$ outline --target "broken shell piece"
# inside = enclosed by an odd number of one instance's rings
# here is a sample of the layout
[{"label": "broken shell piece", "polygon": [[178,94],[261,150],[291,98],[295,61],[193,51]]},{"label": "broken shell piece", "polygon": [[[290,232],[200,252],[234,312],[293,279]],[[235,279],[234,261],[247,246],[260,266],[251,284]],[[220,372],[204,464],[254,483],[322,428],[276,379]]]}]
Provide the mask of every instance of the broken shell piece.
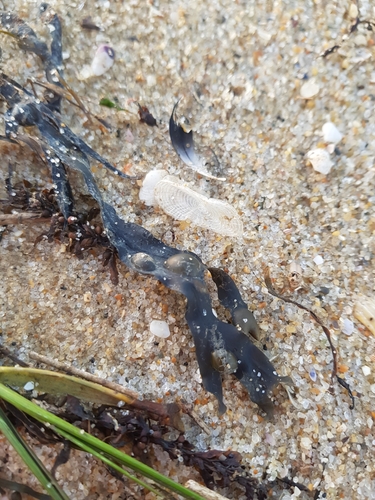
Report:
[{"label": "broken shell piece", "polygon": [[335,144],[339,143],[342,139],[343,135],[340,132],[332,122],[328,122],[323,125],[322,129],[324,141],[327,143],[331,143]]},{"label": "broken shell piece", "polygon": [[147,173],[143,181],[142,186],[139,192],[139,196],[140,200],[144,202],[148,206],[152,206],[156,204],[155,196],[154,193],[156,184],[165,177],[169,173],[165,170],[160,169],[160,170],[156,169],[151,171]]},{"label": "broken shell piece", "polygon": [[114,50],[110,46],[106,45],[100,45],[97,50],[91,65],[92,74],[96,76],[101,76],[111,68],[114,62],[115,54]]},{"label": "broken shell piece", "polygon": [[363,297],[355,304],[354,311],[354,317],[370,330],[373,335],[375,335],[375,299],[371,298]]},{"label": "broken shell piece", "polygon": [[242,236],[243,232],[243,227],[241,219],[235,209],[230,205],[223,201],[206,197],[194,191],[183,184],[177,179],[171,176],[168,176],[158,182],[155,188],[155,198],[159,206],[168,214],[177,220],[189,220],[196,225],[213,231],[219,234],[233,236]]},{"label": "broken shell piece", "polygon": [[334,164],[330,159],[329,153],[324,149],[317,149],[311,150],[304,156],[311,164],[314,170],[325,175],[329,173],[331,169]]},{"label": "broken shell piece", "polygon": [[161,338],[168,338],[170,335],[170,331],[169,326],[165,321],[157,320],[152,320],[150,324],[150,332],[156,336],[157,336]]},{"label": "broken shell piece", "polygon": [[317,95],[320,89],[319,85],[312,80],[307,80],[301,87],[300,92],[300,96],[304,99],[310,99]]},{"label": "broken shell piece", "polygon": [[301,286],[302,278],[302,270],[301,266],[296,262],[294,261],[290,264],[289,271],[288,280],[291,287],[291,288],[296,289],[300,287]]}]

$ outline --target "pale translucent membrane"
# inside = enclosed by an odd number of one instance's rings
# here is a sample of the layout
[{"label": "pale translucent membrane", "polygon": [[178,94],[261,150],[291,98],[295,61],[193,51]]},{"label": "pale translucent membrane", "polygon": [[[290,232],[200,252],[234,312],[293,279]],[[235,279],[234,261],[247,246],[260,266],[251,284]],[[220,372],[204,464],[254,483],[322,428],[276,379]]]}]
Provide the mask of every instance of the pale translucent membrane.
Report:
[{"label": "pale translucent membrane", "polygon": [[156,204],[155,195],[155,187],[157,183],[165,177],[169,173],[165,170],[157,169],[151,171],[147,173],[143,181],[142,186],[139,192],[139,196],[140,200],[144,202],[148,206],[152,206]]},{"label": "pale translucent membrane", "polygon": [[168,176],[158,182],[155,188],[155,198],[159,206],[169,215],[177,220],[188,220],[196,225],[223,235],[238,236],[242,236],[243,232],[243,227],[242,222],[236,210],[230,205],[223,201],[206,197],[201,194],[194,191],[172,176]]}]

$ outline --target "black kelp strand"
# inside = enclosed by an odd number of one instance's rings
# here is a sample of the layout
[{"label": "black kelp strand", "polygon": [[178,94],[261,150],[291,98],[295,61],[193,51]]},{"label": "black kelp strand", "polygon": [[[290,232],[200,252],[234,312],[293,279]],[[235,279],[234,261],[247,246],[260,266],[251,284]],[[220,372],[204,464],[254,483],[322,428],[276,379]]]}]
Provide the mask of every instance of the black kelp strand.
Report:
[{"label": "black kelp strand", "polygon": [[213,268],[209,268],[213,280],[217,286],[218,292],[218,297],[222,305],[230,311],[234,324],[242,330],[246,334],[250,333],[255,339],[259,340],[260,336],[259,327],[251,311],[249,311],[245,302],[244,302],[236,285],[230,276],[221,269]]}]

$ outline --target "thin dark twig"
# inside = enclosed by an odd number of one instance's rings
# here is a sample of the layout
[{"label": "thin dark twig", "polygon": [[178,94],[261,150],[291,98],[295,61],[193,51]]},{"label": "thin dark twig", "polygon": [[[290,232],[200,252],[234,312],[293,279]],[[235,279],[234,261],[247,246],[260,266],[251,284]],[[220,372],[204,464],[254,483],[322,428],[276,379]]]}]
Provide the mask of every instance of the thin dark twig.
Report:
[{"label": "thin dark twig", "polygon": [[264,277],[266,286],[270,294],[286,302],[294,305],[303,310],[307,311],[314,320],[320,325],[324,332],[328,341],[332,353],[333,361],[333,366],[331,374],[331,386],[332,386],[334,378],[336,378],[339,384],[347,390],[351,399],[352,403],[350,407],[352,410],[354,407],[354,397],[352,392],[347,382],[346,382],[341,378],[337,375],[337,350],[332,342],[330,330],[326,327],[321,319],[311,310],[305,306],[288,297],[282,295],[275,291],[273,287],[272,282],[270,275],[270,271],[268,267],[266,267]]}]

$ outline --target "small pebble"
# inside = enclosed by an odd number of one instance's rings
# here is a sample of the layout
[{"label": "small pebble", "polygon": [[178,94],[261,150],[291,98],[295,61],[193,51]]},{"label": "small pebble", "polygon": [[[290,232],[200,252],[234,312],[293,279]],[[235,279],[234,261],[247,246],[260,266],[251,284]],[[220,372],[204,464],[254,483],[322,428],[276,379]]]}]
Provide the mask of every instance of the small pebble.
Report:
[{"label": "small pebble", "polygon": [[161,338],[168,338],[170,335],[170,331],[169,326],[165,321],[157,320],[152,320],[150,324],[150,332],[156,336],[157,336]]},{"label": "small pebble", "polygon": [[304,99],[310,99],[317,95],[320,89],[319,85],[312,80],[307,80],[301,87],[300,92],[300,96]]},{"label": "small pebble", "polygon": [[368,366],[364,365],[363,367],[362,365],[362,369],[364,376],[369,376],[371,374],[371,370]]},{"label": "small pebble", "polygon": [[111,68],[114,63],[115,55],[114,50],[110,46],[106,45],[102,45],[98,47],[91,65],[92,74],[96,76],[101,76]]},{"label": "small pebble", "polygon": [[322,129],[324,141],[327,143],[331,143],[336,144],[341,141],[343,136],[332,122],[328,122],[323,125]]},{"label": "small pebble", "polygon": [[33,381],[31,381],[27,382],[24,386],[24,390],[26,391],[30,391],[34,390],[35,385]]},{"label": "small pebble", "polygon": [[324,149],[319,148],[317,149],[311,150],[307,153],[305,157],[311,164],[315,171],[327,175],[330,171],[334,163],[330,159],[329,152]]},{"label": "small pebble", "polygon": [[351,3],[349,9],[349,17],[352,19],[357,19],[358,15],[358,8],[356,4],[355,3]]},{"label": "small pebble", "polygon": [[354,323],[350,320],[346,318],[343,321],[342,332],[347,335],[349,336],[353,333],[354,329]]},{"label": "small pebble", "polygon": [[324,260],[320,255],[316,255],[318,256],[315,256],[313,260],[316,265],[319,266],[323,264]]},{"label": "small pebble", "polygon": [[311,371],[310,369],[309,375],[312,381],[315,382],[317,379],[317,375],[314,369],[312,369]]},{"label": "small pebble", "polygon": [[301,447],[307,449],[307,450],[311,448],[311,446],[312,442],[310,438],[306,437],[302,437],[304,438],[301,438]]}]

